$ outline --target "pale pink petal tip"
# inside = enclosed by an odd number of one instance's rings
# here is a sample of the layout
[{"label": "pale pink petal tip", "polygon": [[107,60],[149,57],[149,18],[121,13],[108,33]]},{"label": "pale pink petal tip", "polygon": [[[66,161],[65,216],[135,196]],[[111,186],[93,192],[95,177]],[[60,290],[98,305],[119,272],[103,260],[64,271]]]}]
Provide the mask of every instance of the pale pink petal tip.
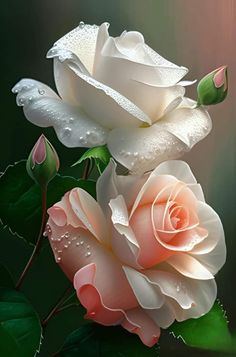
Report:
[{"label": "pale pink petal tip", "polygon": [[36,164],[34,163],[40,164],[44,162],[46,158],[46,149],[45,140],[45,136],[42,134],[36,143],[33,150],[32,159],[33,163]]},{"label": "pale pink petal tip", "polygon": [[67,223],[67,217],[65,211],[60,207],[54,205],[50,209],[49,207],[48,211],[47,211],[50,217],[54,222],[56,225],[61,227],[66,225]]},{"label": "pale pink petal tip", "polygon": [[219,88],[223,86],[224,84],[224,90],[228,89],[227,88],[227,83],[226,72],[227,68],[226,66],[223,66],[218,69],[218,71],[217,69],[213,79],[216,88]]}]

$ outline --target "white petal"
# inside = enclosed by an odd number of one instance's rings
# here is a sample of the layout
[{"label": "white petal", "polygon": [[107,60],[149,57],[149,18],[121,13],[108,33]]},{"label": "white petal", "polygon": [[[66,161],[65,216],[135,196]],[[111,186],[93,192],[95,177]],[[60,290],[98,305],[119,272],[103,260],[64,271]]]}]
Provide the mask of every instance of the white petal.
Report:
[{"label": "white petal", "polygon": [[[175,106],[179,105],[185,92],[185,88],[179,85],[167,86],[162,86],[158,85],[158,70],[152,67],[143,64],[127,61],[126,60],[114,57],[101,56],[100,62],[98,63],[97,70],[94,77],[99,81],[114,89],[126,97],[134,103],[148,115],[152,120],[154,122],[160,118],[165,113]],[[176,102],[176,97],[179,100]]]},{"label": "white petal", "polygon": [[[196,109],[183,108],[179,109],[175,109],[149,128],[125,129],[116,129],[111,132],[108,139],[108,147],[113,156],[123,165],[129,169],[134,173],[141,173],[153,169],[161,162],[166,160],[178,158],[193,147],[198,142],[204,138],[210,131],[212,126],[211,120],[207,112],[202,109]],[[137,156],[134,158],[135,151]]]},{"label": "white petal", "polygon": [[159,127],[159,124],[161,129],[164,129],[171,133],[181,140],[187,146],[187,150],[190,150],[196,143],[204,138],[211,131],[212,125],[211,119],[207,111],[201,108],[192,109],[190,108],[179,108],[169,113],[160,121],[155,124]]},{"label": "white petal", "polygon": [[170,159],[178,158],[187,150],[185,144],[180,141],[177,137],[165,130],[163,130],[156,125],[146,128],[120,128],[112,130],[108,138],[108,147],[113,157],[124,166],[131,170],[133,174],[140,174],[153,169],[161,162]]},{"label": "white petal", "polygon": [[54,44],[54,47],[70,51],[76,55],[81,61],[90,73],[92,73],[94,61],[97,38],[99,27],[95,25],[90,25],[81,23],[80,25],[68,33],[60,39]]},{"label": "white petal", "polygon": [[[82,72],[80,65],[69,56],[60,60],[60,49],[56,50],[54,60],[54,64],[55,80],[62,78],[65,78],[67,85],[72,87],[70,95],[67,99],[81,106],[88,116],[107,128],[122,127],[122,126],[131,127],[138,127],[144,123],[151,124],[151,119],[138,107],[124,96],[113,89],[96,80],[85,73]],[[65,100],[65,95],[61,97]]]},{"label": "white petal", "polygon": [[157,285],[151,284],[147,277],[139,272],[129,267],[123,265],[123,269],[136,297],[140,305],[145,309],[154,309],[159,308],[163,305],[164,301],[164,297],[160,289]]},{"label": "white petal", "polygon": [[159,72],[161,80],[162,85],[172,85],[177,83],[181,79],[188,73],[188,69],[187,68],[178,66],[167,60],[161,56],[151,48],[147,45],[145,45],[146,50],[148,54],[152,60],[155,65],[159,67]]},{"label": "white petal", "polygon": [[46,127],[53,126],[59,139],[66,147],[90,147],[106,144],[107,130],[102,127],[93,121],[77,107],[62,102],[62,100],[49,87],[37,81],[28,79],[22,79],[13,89],[14,92],[18,92],[17,97],[17,101],[18,105],[22,105],[26,118],[31,122],[41,127]]},{"label": "white petal", "polygon": [[179,253],[175,255],[174,255],[169,258],[168,257],[167,263],[169,264],[181,274],[190,278],[194,279],[203,280],[207,280],[212,279],[214,278],[210,271],[206,268],[196,259],[187,254],[183,253]]},{"label": "white petal", "polygon": [[99,28],[98,34],[97,37],[97,41],[96,46],[94,63],[93,70],[93,77],[96,72],[97,66],[97,65],[100,60],[101,53],[103,48],[109,37],[108,29],[109,27],[109,23],[103,23]]}]

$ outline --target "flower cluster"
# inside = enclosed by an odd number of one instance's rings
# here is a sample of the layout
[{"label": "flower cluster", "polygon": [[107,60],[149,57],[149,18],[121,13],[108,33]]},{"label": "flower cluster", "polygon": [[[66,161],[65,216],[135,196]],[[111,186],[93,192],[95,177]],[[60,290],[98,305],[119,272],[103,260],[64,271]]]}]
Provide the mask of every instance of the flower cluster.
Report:
[{"label": "flower cluster", "polygon": [[[60,141],[67,147],[92,147],[106,145],[114,159],[130,171],[128,176],[121,176],[116,173],[116,162],[112,159],[97,181],[97,201],[84,190],[77,187],[66,193],[62,199],[48,210],[47,234],[57,263],[73,283],[80,301],[87,311],[86,317],[104,325],[121,325],[127,330],[138,335],[144,344],[151,347],[159,340],[160,328],[167,328],[174,322],[202,316],[210,310],[216,298],[217,291],[214,276],[225,262],[226,252],[224,233],[220,219],[213,209],[206,204],[201,187],[196,181],[188,165],[182,161],[174,161],[210,133],[212,123],[205,106],[221,102],[227,95],[227,73],[224,65],[202,79],[198,86],[198,98],[197,102],[185,97],[185,87],[195,82],[181,81],[188,71],[186,67],[178,66],[166,60],[148,46],[139,32],[123,32],[117,39],[109,36],[107,22],[99,26],[82,24],[56,42],[46,56],[54,60],[54,75],[58,94],[44,84],[30,79],[23,79],[12,89],[17,95],[17,102],[23,109],[28,120],[41,127],[53,126]],[[31,153],[27,166],[29,174],[39,183],[47,184],[58,172],[59,162],[52,145],[42,135]]]}]

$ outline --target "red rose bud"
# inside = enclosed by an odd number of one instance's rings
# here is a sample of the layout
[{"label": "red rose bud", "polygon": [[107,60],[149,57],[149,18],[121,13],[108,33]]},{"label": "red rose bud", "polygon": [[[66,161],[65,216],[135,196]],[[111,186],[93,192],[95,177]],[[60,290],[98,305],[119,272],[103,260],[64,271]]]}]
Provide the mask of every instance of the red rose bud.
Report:
[{"label": "red rose bud", "polygon": [[59,169],[59,159],[57,154],[55,150],[51,144],[44,135],[41,135],[32,150],[28,158],[26,166],[27,171],[29,175],[37,183],[41,186],[47,186],[50,180],[54,178],[57,173]]},{"label": "red rose bud", "polygon": [[198,96],[198,105],[209,105],[216,104],[221,102],[226,98],[228,90],[227,67],[228,66],[221,66],[221,67],[208,74],[200,80],[200,81],[197,88]]}]

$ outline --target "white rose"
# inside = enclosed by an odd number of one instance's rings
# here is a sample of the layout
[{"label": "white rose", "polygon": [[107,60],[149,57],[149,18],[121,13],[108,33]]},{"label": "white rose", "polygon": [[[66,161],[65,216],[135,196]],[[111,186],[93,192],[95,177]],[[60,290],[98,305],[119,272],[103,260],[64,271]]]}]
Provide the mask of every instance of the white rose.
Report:
[{"label": "white rose", "polygon": [[53,126],[60,141],[67,147],[91,147],[107,144],[111,153],[116,160],[132,171],[138,173],[153,169],[159,162],[179,157],[207,135],[211,129],[211,120],[206,110],[202,108],[195,108],[196,103],[185,97],[185,86],[191,82],[179,82],[188,71],[187,68],[178,66],[166,60],[145,44],[142,34],[138,32],[123,32],[120,37],[114,38],[109,36],[107,22],[99,27],[95,25],[85,25],[81,23],[78,27],[57,41],[46,57],[54,59],[54,74],[58,95],[46,85],[32,79],[23,79],[13,88],[13,92],[17,93],[17,104],[23,106],[25,115],[30,122],[42,127]]}]

